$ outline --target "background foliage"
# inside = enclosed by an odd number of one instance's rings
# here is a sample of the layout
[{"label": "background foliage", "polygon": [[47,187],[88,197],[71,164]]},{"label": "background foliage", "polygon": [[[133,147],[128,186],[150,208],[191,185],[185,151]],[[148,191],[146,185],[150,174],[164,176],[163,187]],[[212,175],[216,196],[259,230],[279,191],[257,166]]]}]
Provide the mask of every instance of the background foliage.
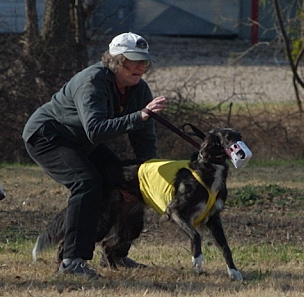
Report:
[{"label": "background foliage", "polygon": [[[87,65],[99,60],[101,53],[106,47],[109,41],[105,38],[97,39],[93,36],[88,37],[85,26],[85,21],[91,10],[78,5],[81,1],[71,1],[70,6],[57,1],[47,0],[46,5],[45,18],[42,29],[38,31],[37,21],[33,12],[33,6],[29,7],[27,26],[24,34],[18,35],[7,34],[0,36],[1,57],[0,64],[0,113],[1,117],[0,126],[0,160],[10,162],[31,162],[25,150],[21,136],[23,128],[27,120],[37,107],[50,100],[51,96],[75,73]],[[259,98],[255,95],[257,104],[248,104],[253,94],[247,94],[245,89],[242,93],[232,95],[242,99],[244,105],[232,104],[230,99],[231,93],[221,102],[207,105],[192,98],[197,89],[203,87],[213,77],[198,78],[184,77],[179,79],[167,77],[169,85],[158,86],[153,75],[149,75],[145,78],[153,87],[154,93],[165,93],[169,96],[172,108],[163,115],[168,120],[178,127],[189,121],[205,132],[213,128],[221,126],[230,126],[239,129],[254,153],[256,158],[266,159],[273,158],[303,158],[304,139],[301,98],[301,76],[303,53],[300,40],[302,35],[296,30],[289,27],[288,31],[279,31],[276,40],[262,44],[267,47],[273,59],[277,59],[278,52],[282,61],[288,62],[288,57],[294,55],[294,60],[289,61],[293,75],[294,84],[296,92],[296,105],[269,104],[277,98]],[[180,139],[170,131],[158,124],[159,146],[160,155],[169,155],[173,157],[186,157],[192,149],[187,145],[179,145]],[[225,52],[227,66],[231,59],[242,64],[248,56],[259,55],[259,44],[253,45],[243,42],[238,57],[232,56],[236,53]],[[125,142],[120,141],[112,144],[117,150],[122,152],[122,157],[128,156],[132,153]],[[282,20],[280,14],[276,13],[282,24],[296,24],[294,20]],[[181,48],[180,58],[187,60],[187,49]],[[168,43],[175,43],[174,37],[168,37]],[[227,41],[223,39],[219,46],[224,48]],[[191,39],[185,42],[192,49]],[[168,56],[164,55],[163,61],[169,62]],[[298,18],[300,22],[303,14],[299,12]],[[221,58],[214,56],[214,62]],[[165,52],[159,52],[160,58]],[[196,52],[197,57],[203,53]],[[206,44],[211,42],[206,38]],[[274,5],[278,2],[273,0]]]}]

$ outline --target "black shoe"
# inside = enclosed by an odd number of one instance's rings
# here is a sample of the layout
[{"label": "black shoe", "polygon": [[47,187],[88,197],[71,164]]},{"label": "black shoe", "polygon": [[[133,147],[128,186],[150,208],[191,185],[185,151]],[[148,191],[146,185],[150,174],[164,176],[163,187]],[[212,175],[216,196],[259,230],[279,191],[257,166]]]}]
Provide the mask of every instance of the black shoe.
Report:
[{"label": "black shoe", "polygon": [[[134,260],[133,260],[128,257],[116,257],[114,260],[115,263],[117,267],[132,268],[145,268],[148,267],[144,264],[139,263]],[[103,253],[100,262],[100,266],[105,268],[109,266],[105,256]]]},{"label": "black shoe", "polygon": [[93,269],[89,268],[86,262],[80,258],[77,258],[70,263],[72,264],[66,265],[62,262],[61,263],[59,267],[58,272],[60,274],[66,274],[78,276],[85,277],[89,279],[96,279],[100,277],[102,277]]},{"label": "black shoe", "polygon": [[116,262],[115,260],[117,266],[128,268],[143,268],[148,267],[145,264],[139,263],[132,259],[128,257],[120,257],[122,258],[117,258]]}]

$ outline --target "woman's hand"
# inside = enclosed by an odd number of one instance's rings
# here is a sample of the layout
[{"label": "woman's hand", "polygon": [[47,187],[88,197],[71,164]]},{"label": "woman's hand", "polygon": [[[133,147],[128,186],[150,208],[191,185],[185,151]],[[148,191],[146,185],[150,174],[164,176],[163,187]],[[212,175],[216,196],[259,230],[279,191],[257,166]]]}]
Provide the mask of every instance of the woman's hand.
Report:
[{"label": "woman's hand", "polygon": [[[155,113],[159,113],[159,112],[163,111],[163,110],[166,106],[166,97],[162,96],[157,96],[159,97],[156,97],[145,107]],[[143,110],[142,109],[141,114],[143,121],[146,121],[149,117],[149,115]]]}]

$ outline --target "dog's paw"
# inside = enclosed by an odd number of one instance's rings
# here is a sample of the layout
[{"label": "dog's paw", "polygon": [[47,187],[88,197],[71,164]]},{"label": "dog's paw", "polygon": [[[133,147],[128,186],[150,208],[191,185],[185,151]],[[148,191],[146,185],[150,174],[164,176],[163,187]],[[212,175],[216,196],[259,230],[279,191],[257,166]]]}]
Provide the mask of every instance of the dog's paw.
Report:
[{"label": "dog's paw", "polygon": [[204,259],[203,254],[200,254],[197,258],[192,257],[192,266],[195,271],[200,274],[202,271],[202,267],[203,261]]},{"label": "dog's paw", "polygon": [[243,280],[243,276],[242,276],[241,272],[235,269],[230,269],[227,265],[227,268],[228,274],[231,280],[237,280],[241,281]]}]

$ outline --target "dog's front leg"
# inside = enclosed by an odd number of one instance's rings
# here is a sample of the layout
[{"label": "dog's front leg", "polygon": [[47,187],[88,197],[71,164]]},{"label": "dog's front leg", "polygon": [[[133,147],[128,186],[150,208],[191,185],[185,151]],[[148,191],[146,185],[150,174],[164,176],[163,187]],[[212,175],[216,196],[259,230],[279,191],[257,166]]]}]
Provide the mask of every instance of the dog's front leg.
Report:
[{"label": "dog's front leg", "polygon": [[112,234],[114,235],[105,238],[101,243],[102,250],[102,254],[100,262],[100,265],[104,267],[109,267],[113,270],[118,270],[117,266],[114,260],[113,255],[111,251],[111,247],[113,244],[112,240],[113,238],[111,237],[115,237],[115,234]]},{"label": "dog's front leg", "polygon": [[[201,246],[201,241],[200,236],[199,234],[195,235],[195,236],[194,240],[191,240],[192,254],[193,254],[192,259],[192,266],[195,271],[200,274],[202,273],[202,266],[204,259],[201,249],[200,251],[197,251],[197,246]],[[197,236],[197,235],[198,235],[198,239]]]},{"label": "dog's front leg", "polygon": [[190,224],[186,222],[178,212],[169,208],[168,210],[167,208],[167,213],[172,220],[179,225],[182,230],[189,236],[191,242],[192,260],[192,265],[195,271],[200,274],[202,271],[203,256],[201,248],[201,239],[200,235]]},{"label": "dog's front leg", "polygon": [[229,277],[233,280],[243,280],[243,277],[241,273],[236,267],[233,260],[232,255],[232,253],[230,249],[225,235],[224,232],[221,220],[219,213],[217,213],[210,217],[210,218],[208,222],[207,223],[208,228],[211,230],[212,234],[215,239],[218,246],[221,249],[227,265],[227,269]]}]

